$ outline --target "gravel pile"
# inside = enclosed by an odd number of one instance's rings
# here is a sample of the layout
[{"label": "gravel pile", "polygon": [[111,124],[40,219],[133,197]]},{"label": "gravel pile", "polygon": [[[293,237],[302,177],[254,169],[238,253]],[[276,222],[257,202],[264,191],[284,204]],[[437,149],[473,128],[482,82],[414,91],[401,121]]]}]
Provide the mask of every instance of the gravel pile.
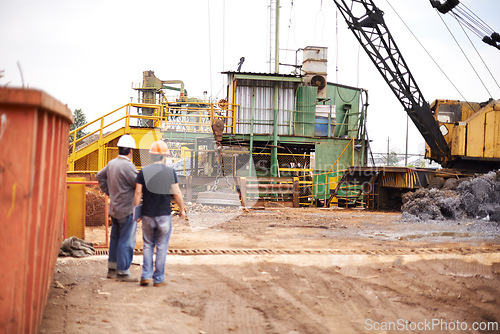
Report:
[{"label": "gravel pile", "polygon": [[496,172],[492,172],[472,178],[454,181],[441,189],[431,189],[421,188],[414,192],[407,193],[403,196],[402,219],[406,221],[416,221],[454,219],[475,218],[488,220],[496,222],[500,222],[500,171]]}]

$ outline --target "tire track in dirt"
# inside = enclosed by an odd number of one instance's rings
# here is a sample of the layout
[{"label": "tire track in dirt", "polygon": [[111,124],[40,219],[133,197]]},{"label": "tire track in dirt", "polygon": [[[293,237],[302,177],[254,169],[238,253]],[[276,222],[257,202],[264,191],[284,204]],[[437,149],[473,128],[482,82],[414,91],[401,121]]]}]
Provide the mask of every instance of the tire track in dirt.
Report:
[{"label": "tire track in dirt", "polygon": [[[379,321],[394,321],[398,319],[405,319],[415,322],[438,318],[451,322],[459,320],[471,324],[476,321],[498,321],[494,315],[498,305],[497,301],[499,297],[493,286],[498,286],[498,276],[490,279],[488,285],[492,286],[491,292],[497,295],[489,300],[481,300],[474,291],[467,291],[470,278],[464,277],[447,276],[435,268],[443,267],[443,263],[428,261],[417,261],[407,265],[395,266],[386,266],[384,270],[388,276],[409,278],[404,280],[393,280],[391,285],[387,285],[387,277],[382,276],[375,278],[371,284],[375,291],[395,297],[399,307],[392,308],[398,312],[395,316],[387,317],[387,313],[380,314],[372,320]],[[495,271],[494,267],[475,263],[462,262],[460,266],[457,262],[457,267],[464,266],[479,272],[490,271],[490,276]],[[460,297],[460,293],[469,296],[469,298]],[[482,276],[480,282],[485,282]],[[454,314],[453,318],[447,315]],[[383,305],[388,305],[385,301]]]},{"label": "tire track in dirt", "polygon": [[321,271],[314,270],[314,268],[304,267],[302,272],[311,292],[311,303],[315,304],[315,310],[323,316],[323,320],[327,325],[331,332],[340,332],[345,333],[354,332],[359,333],[360,329],[358,328],[357,321],[353,321],[356,317],[346,316],[357,312],[352,307],[352,303],[359,302],[366,305],[366,298],[357,298],[354,302],[351,298],[354,287],[350,282],[346,282],[338,270],[341,267],[335,266]]},{"label": "tire track in dirt", "polygon": [[[252,287],[244,288],[237,282],[223,277],[222,272],[218,277],[248,300],[273,326],[268,332],[285,332],[293,330],[303,333],[329,333],[333,332],[358,333],[366,330],[366,321],[394,322],[400,319],[410,322],[418,322],[436,318],[451,322],[459,320],[471,324],[476,321],[499,321],[495,315],[500,295],[495,288],[498,284],[498,265],[492,266],[457,260],[454,266],[458,275],[446,275],[443,263],[423,260],[405,264],[377,264],[373,268],[369,266],[355,267],[323,268],[320,272],[314,267],[299,267],[281,264],[260,264],[257,270],[271,273],[271,278],[266,280],[254,279]],[[483,283],[486,277],[487,284],[474,283],[475,289],[465,293],[476,298],[465,299],[454,292],[463,290],[463,286],[467,287],[471,272],[481,273],[479,278]],[[300,314],[301,323],[294,322],[293,314]],[[284,330],[277,330],[277,324],[285,324]],[[248,268],[245,278],[252,274],[252,268]],[[461,275],[460,268],[464,268],[467,275]],[[391,277],[407,278],[393,281]],[[476,295],[479,289],[484,296]],[[473,305],[472,309],[463,306]]]},{"label": "tire track in dirt", "polygon": [[[290,303],[290,300],[280,294],[274,289],[269,287],[273,286],[257,280],[239,281],[231,277],[220,271],[207,266],[206,270],[217,279],[223,282],[236,294],[243,299],[254,309],[260,312],[263,319],[263,327],[266,333],[281,333],[295,330],[301,333],[328,333],[328,329],[308,317],[301,317],[300,322],[297,322],[293,315],[301,314],[304,309],[299,303]],[[256,270],[254,266],[253,273]]]},{"label": "tire track in dirt", "polygon": [[301,332],[306,332],[310,331],[310,327],[315,328],[316,333],[325,333],[329,331],[329,327],[325,323],[324,319],[316,314],[314,308],[314,301],[310,299],[310,295],[304,293],[304,286],[309,283],[304,281],[303,268],[299,270],[293,266],[279,264],[276,265],[274,271],[272,267],[269,268],[274,284],[271,288],[272,293],[279,297],[296,310],[296,314],[303,314],[307,317],[308,321],[304,329],[301,325],[303,324],[296,324],[297,328],[293,328]]},{"label": "tire track in dirt", "polygon": [[[464,303],[468,304],[473,312],[463,312],[462,316],[464,320],[470,322],[477,321],[479,316],[481,321],[500,321],[497,302],[500,301],[500,292],[498,289],[500,279],[499,274],[500,263],[495,263],[490,266],[485,266],[474,262],[456,261],[447,261],[444,265],[436,261],[426,261],[425,268],[423,263],[415,263],[411,264],[410,268],[414,268],[420,272],[420,278],[427,283],[427,296],[431,303],[441,305],[438,310],[447,309],[459,309]],[[452,270],[445,268],[449,266],[454,269]],[[473,319],[470,315],[474,315]]]},{"label": "tire track in dirt", "polygon": [[265,333],[259,326],[265,319],[262,318],[258,311],[254,310],[249,304],[236,293],[233,292],[223,281],[214,285],[211,289],[211,293],[204,308],[205,312],[203,324],[203,328],[209,328],[212,333],[221,333],[234,332],[246,334],[256,334]]},{"label": "tire track in dirt", "polygon": [[[175,257],[170,257],[167,266],[167,287],[141,287],[136,283],[124,283],[105,279],[106,257],[58,261],[56,277],[66,290],[52,288],[48,306],[44,316],[46,333],[60,332],[67,333],[84,332],[95,333],[128,332],[196,334],[203,333],[299,333],[303,334],[348,333],[366,333],[366,320],[392,322],[402,319],[415,322],[436,318],[451,322],[459,320],[469,323],[480,321],[500,321],[498,310],[500,306],[500,262],[486,264],[468,256],[446,259],[403,261],[404,256],[393,261],[374,261],[375,256],[361,255],[366,259],[358,263],[346,261],[328,266],[309,265],[299,262],[316,255],[300,255],[297,264],[261,260],[249,262],[241,261],[242,255],[231,255],[237,260],[219,264],[188,264],[176,263]],[[133,274],[139,274],[140,268],[134,265]],[[209,260],[205,255],[194,258]]]}]

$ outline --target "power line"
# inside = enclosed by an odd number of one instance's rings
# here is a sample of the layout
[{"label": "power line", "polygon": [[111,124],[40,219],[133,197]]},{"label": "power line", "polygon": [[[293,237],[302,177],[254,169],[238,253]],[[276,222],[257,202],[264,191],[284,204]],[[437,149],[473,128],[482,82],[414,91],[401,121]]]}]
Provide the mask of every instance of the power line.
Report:
[{"label": "power line", "polygon": [[208,27],[209,55],[209,67],[210,87],[210,95],[211,97],[213,93],[212,84],[212,66],[211,47],[211,31],[210,8],[210,0],[207,0],[208,12]]},{"label": "power line", "polygon": [[[290,30],[291,32],[293,22],[292,21],[292,16],[294,8],[294,4],[293,0],[291,0],[289,16],[289,19],[287,29],[286,48],[284,48],[288,50],[290,35]],[[285,60],[288,64],[288,53],[289,52],[285,53]]]}]

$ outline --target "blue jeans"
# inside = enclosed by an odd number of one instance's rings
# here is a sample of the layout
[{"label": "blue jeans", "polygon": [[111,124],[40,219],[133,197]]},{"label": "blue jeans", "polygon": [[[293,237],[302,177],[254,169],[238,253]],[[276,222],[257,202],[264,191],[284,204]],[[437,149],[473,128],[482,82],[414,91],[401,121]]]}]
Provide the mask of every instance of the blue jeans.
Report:
[{"label": "blue jeans", "polygon": [[117,270],[117,274],[122,275],[131,274],[129,269],[132,263],[136,240],[137,223],[132,218],[132,214],[123,218],[119,219],[112,217],[112,224],[110,240],[108,264],[108,268]]},{"label": "blue jeans", "polygon": [[[143,253],[143,267],[141,279],[148,279],[153,278],[154,283],[159,283],[163,282],[165,277],[164,271],[170,236],[172,231],[172,220],[171,215],[166,215],[154,217],[142,216],[143,242],[144,242]],[[153,254],[156,246],[156,257],[153,273]]]}]

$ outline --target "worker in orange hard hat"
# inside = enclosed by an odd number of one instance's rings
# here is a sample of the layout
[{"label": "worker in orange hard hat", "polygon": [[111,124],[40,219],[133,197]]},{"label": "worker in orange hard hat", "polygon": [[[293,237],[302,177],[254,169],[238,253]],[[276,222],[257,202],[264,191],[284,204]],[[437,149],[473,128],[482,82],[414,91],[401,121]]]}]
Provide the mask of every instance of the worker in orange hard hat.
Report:
[{"label": "worker in orange hard hat", "polygon": [[171,154],[170,153],[170,152],[167,145],[164,141],[160,140],[159,141],[155,141],[151,146],[149,153],[152,154],[152,158],[158,161],[160,157],[165,157]]},{"label": "worker in orange hard hat", "polygon": [[[170,237],[172,232],[171,199],[173,198],[179,207],[179,214],[181,218],[186,218],[186,214],[177,175],[174,169],[165,165],[165,160],[170,154],[167,144],[162,140],[153,142],[149,151],[153,163],[142,168],[139,172],[136,179],[136,188],[134,198],[134,205],[138,206],[142,203],[141,216],[143,233],[143,264],[140,284],[143,286],[149,285],[152,280],[155,286],[164,286],[164,273],[166,258]],[[153,269],[153,254],[156,247],[156,258]]]}]

